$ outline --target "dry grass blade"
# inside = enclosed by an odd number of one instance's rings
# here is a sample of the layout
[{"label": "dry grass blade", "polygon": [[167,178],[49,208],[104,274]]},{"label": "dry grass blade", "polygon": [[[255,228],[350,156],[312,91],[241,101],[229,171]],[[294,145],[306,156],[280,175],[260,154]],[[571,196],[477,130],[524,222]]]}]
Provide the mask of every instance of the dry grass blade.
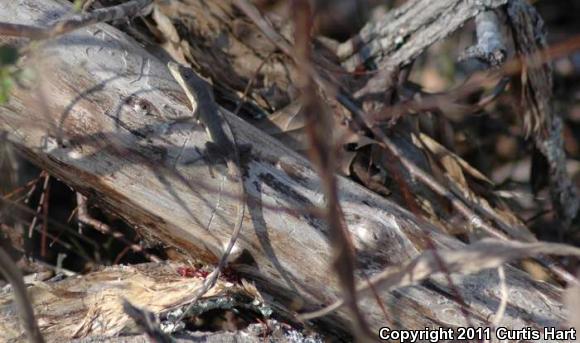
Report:
[{"label": "dry grass blade", "polygon": [[[463,274],[472,274],[487,269],[496,268],[507,262],[519,259],[535,257],[542,254],[562,256],[580,256],[580,248],[563,244],[539,242],[535,243],[528,243],[491,239],[485,239],[457,250],[428,250],[401,267],[388,268],[372,277],[370,281],[374,288],[384,291],[389,291],[403,287],[416,284],[432,276],[442,273],[438,259],[446,266],[445,272],[452,274],[456,273]],[[340,300],[325,308],[315,312],[302,314],[298,317],[304,320],[308,320],[325,315],[337,309],[343,305],[344,301]],[[372,291],[367,282],[358,287],[359,296],[370,295]]]}]

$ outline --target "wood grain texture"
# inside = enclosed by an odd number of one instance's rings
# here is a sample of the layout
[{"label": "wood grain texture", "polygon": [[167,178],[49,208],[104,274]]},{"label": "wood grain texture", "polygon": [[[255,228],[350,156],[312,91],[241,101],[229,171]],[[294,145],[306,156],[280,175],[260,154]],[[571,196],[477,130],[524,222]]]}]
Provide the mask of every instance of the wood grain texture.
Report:
[{"label": "wood grain texture", "polygon": [[[45,44],[25,60],[24,67],[35,71],[37,79],[28,89],[15,89],[8,104],[0,106],[0,129],[14,145],[38,165],[123,218],[143,233],[207,262],[215,262],[230,237],[238,199],[231,196],[236,182],[227,178],[225,166],[215,165],[213,178],[202,156],[207,137],[200,127],[192,121],[187,101],[162,62],[115,28],[101,24],[72,33]],[[245,159],[245,181],[250,201],[237,252],[247,251],[254,263],[232,265],[271,297],[270,301],[281,310],[298,299],[306,310],[333,302],[341,293],[329,266],[331,255],[324,221],[300,209],[318,208],[324,201],[317,176],[306,160],[270,137],[224,110],[240,144],[251,144],[252,150]],[[440,248],[454,248],[463,243],[437,232],[433,227],[397,205],[344,178],[339,178],[342,207],[357,250],[359,276],[370,276],[386,266],[400,265],[426,248],[425,234],[430,234]],[[465,325],[465,319],[445,277],[436,277],[424,284],[379,294],[387,309],[386,317],[373,297],[361,299],[360,305],[374,330],[386,325],[403,328]],[[521,271],[507,267],[507,283],[512,290],[502,325],[512,328],[558,326],[566,315],[560,303],[560,290],[550,285],[533,281]],[[474,275],[453,275],[452,279],[469,306],[471,324],[484,326],[499,307],[498,273],[492,270]],[[67,7],[52,0],[16,0],[7,3],[0,13],[0,21],[45,25],[47,18],[66,12]],[[343,309],[324,319],[323,323],[341,333],[348,319]],[[296,210],[283,212],[279,207]]]}]

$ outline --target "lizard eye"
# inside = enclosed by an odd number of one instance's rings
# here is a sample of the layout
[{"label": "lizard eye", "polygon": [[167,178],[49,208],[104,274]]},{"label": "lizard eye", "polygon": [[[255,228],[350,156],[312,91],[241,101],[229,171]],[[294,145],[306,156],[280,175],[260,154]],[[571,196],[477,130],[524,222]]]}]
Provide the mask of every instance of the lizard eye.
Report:
[{"label": "lizard eye", "polygon": [[135,112],[142,115],[147,115],[151,114],[151,104],[146,100],[134,97],[132,97],[127,100],[127,104],[130,105]]},{"label": "lizard eye", "polygon": [[149,104],[146,101],[140,100],[135,103],[135,110],[139,112],[143,112],[148,113],[150,108]]}]

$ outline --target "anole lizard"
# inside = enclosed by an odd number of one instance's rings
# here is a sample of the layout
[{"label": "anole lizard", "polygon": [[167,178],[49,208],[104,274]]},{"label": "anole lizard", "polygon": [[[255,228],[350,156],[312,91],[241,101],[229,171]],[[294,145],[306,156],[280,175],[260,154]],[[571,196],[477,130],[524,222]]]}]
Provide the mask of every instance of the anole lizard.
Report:
[{"label": "anole lizard", "polygon": [[243,222],[245,211],[245,204],[246,192],[241,168],[239,150],[230,126],[220,111],[206,82],[195,74],[191,69],[184,67],[173,62],[169,62],[168,67],[171,73],[174,78],[182,88],[191,103],[194,110],[194,115],[205,127],[206,132],[212,142],[223,154],[225,158],[229,174],[237,180],[239,187],[240,201],[238,205],[236,223],[230,239],[226,248],[221,257],[217,266],[214,271],[207,276],[202,286],[196,292],[191,303],[192,305],[204,295],[207,291],[213,287],[216,281],[227,262],[228,258],[240,234]]}]

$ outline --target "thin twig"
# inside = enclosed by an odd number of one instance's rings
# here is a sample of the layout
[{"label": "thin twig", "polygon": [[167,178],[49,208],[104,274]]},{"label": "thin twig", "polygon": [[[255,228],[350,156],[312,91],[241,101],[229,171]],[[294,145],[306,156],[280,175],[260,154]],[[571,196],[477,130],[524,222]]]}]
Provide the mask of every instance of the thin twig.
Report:
[{"label": "thin twig", "polygon": [[357,339],[363,339],[373,336],[364,317],[357,303],[355,275],[355,251],[350,233],[347,229],[340,203],[336,177],[336,157],[334,153],[332,127],[328,112],[318,95],[315,83],[310,74],[311,54],[311,45],[310,36],[312,28],[312,10],[307,0],[293,0],[291,4],[294,12],[295,44],[295,56],[304,112],[306,117],[306,129],[310,143],[309,151],[311,159],[318,170],[326,198],[326,220],[330,233],[330,243],[334,252],[334,260],[333,267],[337,274],[345,301],[352,314],[354,321],[354,334]]},{"label": "thin twig", "polygon": [[262,69],[270,59],[271,57],[275,55],[275,52],[271,52],[260,64],[252,77],[248,82],[245,88],[242,96],[238,102],[238,103],[234,112],[233,112],[236,117],[239,113],[239,112],[243,106],[252,88],[254,83],[257,79],[259,74]]},{"label": "thin twig", "polygon": [[[48,217],[48,222],[53,226],[67,232],[89,244],[96,250],[99,250],[99,246],[95,241],[77,233],[77,232],[69,227],[58,222]],[[14,207],[21,211],[25,212],[29,214],[34,214],[35,211],[26,206],[10,200],[0,197],[0,204],[7,207],[10,206]],[[47,236],[65,248],[71,250],[74,248],[71,245],[65,242],[61,241],[56,237],[48,233]],[[39,231],[40,229],[36,227],[33,227],[34,230]],[[84,254],[79,255],[84,258]],[[12,214],[12,212],[7,212],[8,214]],[[22,218],[14,217],[17,219],[21,219]]]},{"label": "thin twig", "polygon": [[10,37],[25,37],[33,39],[40,39],[46,37],[46,28],[39,27],[28,25],[17,24],[0,22],[0,34]]},{"label": "thin twig", "polygon": [[43,219],[41,237],[41,257],[46,257],[47,251],[46,252],[47,246],[48,222],[49,205],[50,193],[50,182],[47,182],[45,191],[44,192],[44,197],[42,205]]},{"label": "thin twig", "polygon": [[496,313],[493,318],[492,323],[495,327],[499,326],[504,316],[508,301],[509,294],[505,278],[504,266],[500,266],[497,270],[498,270],[498,274],[500,287],[500,296],[501,294],[500,304]]},{"label": "thin twig", "polygon": [[47,195],[46,191],[48,187],[48,184],[50,180],[50,175],[47,173],[45,173],[43,185],[39,201],[36,210],[35,214],[31,223],[29,227],[28,234],[28,238],[32,238],[32,232],[35,226],[41,211]]},{"label": "thin twig", "polygon": [[22,192],[27,189],[29,189],[29,191],[27,191],[27,195],[32,188],[33,190],[34,185],[39,181],[40,177],[34,179],[29,181],[24,185],[17,188],[3,195],[2,196],[2,197],[7,198],[9,198],[18,194]]},{"label": "thin twig", "polygon": [[77,217],[78,221],[86,225],[90,226],[96,230],[106,235],[110,235],[116,239],[123,243],[134,252],[139,253],[143,255],[149,260],[153,262],[161,262],[162,260],[158,257],[145,251],[141,246],[130,241],[120,232],[113,229],[109,226],[103,222],[93,218],[89,215],[86,201],[86,197],[81,195],[76,197],[79,202],[77,205],[78,209]]}]

